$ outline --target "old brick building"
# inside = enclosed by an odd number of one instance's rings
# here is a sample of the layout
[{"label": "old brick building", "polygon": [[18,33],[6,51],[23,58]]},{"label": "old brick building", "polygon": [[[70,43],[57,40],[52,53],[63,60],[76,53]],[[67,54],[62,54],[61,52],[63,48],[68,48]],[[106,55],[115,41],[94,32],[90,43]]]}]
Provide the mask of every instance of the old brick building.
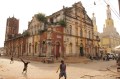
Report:
[{"label": "old brick building", "polygon": [[[42,21],[41,22],[35,14],[32,19],[28,24],[28,29],[21,34],[18,34],[19,22],[18,23],[18,27],[15,23],[17,22],[15,20],[14,23],[9,22],[12,24],[11,26],[17,27],[15,32],[14,29],[10,29],[13,31],[9,31],[8,23],[6,26],[6,35],[5,46],[6,52],[8,55],[25,56],[27,55],[32,56],[51,56],[51,55],[55,57],[72,56],[77,56],[81,55],[82,56],[86,55],[86,56],[91,54],[92,55],[94,48],[94,36],[93,25],[92,21],[87,14],[84,7],[83,7],[81,2],[80,2],[73,4],[72,7],[64,7],[60,10],[56,12],[51,15],[46,17],[47,19],[47,21],[46,22]],[[9,33],[11,36],[12,34],[14,35],[10,38],[8,38]]]},{"label": "old brick building", "polygon": [[64,43],[65,51],[64,51],[66,55],[78,56],[81,55],[81,56],[85,55],[89,55],[93,53],[94,47],[93,43],[94,41],[94,36],[93,25],[92,21],[87,14],[87,12],[86,12],[84,7],[83,7],[81,2],[79,2],[74,4],[73,3],[72,7],[64,7],[63,5],[63,9],[60,10],[56,12],[49,16],[48,21],[48,22],[53,23],[59,22],[60,20],[64,20],[66,23],[67,24],[65,28],[64,29]]},{"label": "old brick building", "polygon": [[15,18],[14,19],[14,15],[11,19],[10,17],[7,19],[6,28],[5,40],[7,40],[13,37],[14,36],[18,35],[19,25],[19,20]]}]

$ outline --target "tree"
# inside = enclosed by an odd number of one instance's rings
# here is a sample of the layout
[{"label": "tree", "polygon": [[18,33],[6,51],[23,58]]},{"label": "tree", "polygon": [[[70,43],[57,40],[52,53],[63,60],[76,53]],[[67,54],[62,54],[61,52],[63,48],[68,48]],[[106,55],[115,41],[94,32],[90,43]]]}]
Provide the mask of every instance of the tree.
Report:
[{"label": "tree", "polygon": [[29,36],[30,35],[28,31],[26,30],[22,33],[24,37],[25,36]]},{"label": "tree", "polygon": [[38,33],[41,34],[45,32],[46,31],[48,30],[46,29],[42,30],[38,30]]},{"label": "tree", "polygon": [[45,14],[41,13],[39,13],[34,16],[40,21],[45,22],[43,23],[47,22],[47,18],[46,18]]},{"label": "tree", "polygon": [[60,25],[64,27],[67,25],[67,24],[65,20],[61,20],[57,23]]}]

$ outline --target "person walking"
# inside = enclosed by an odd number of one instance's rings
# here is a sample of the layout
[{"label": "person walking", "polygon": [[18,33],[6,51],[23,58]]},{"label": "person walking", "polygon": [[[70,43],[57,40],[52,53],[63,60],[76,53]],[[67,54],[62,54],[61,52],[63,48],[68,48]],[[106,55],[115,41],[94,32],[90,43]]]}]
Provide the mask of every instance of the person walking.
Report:
[{"label": "person walking", "polygon": [[61,63],[56,73],[59,71],[60,68],[59,79],[64,76],[65,79],[67,78],[66,71],[66,65],[62,59],[61,62]]},{"label": "person walking", "polygon": [[10,63],[10,64],[14,63],[13,56],[9,59],[11,60]]},{"label": "person walking", "polygon": [[25,62],[22,58],[21,60],[24,64],[24,66],[22,74],[25,72],[25,75],[27,73],[27,69],[28,65],[30,62]]},{"label": "person walking", "polygon": [[119,73],[120,65],[120,54],[116,62],[117,64],[117,70]]}]

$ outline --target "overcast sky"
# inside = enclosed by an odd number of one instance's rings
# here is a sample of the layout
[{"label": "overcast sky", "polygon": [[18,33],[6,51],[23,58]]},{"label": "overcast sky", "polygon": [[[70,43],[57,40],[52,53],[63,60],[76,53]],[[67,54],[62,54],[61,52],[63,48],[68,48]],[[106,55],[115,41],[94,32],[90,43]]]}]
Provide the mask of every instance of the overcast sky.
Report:
[{"label": "overcast sky", "polygon": [[[14,16],[15,18],[19,19],[19,33],[21,33],[28,28],[28,21],[30,21],[31,20],[33,15],[40,12],[40,13],[44,13],[46,15],[50,15],[55,12],[63,8],[63,4],[66,7],[70,7],[76,2],[77,2],[81,1],[86,10],[88,15],[89,15],[90,19],[92,17],[92,13],[94,12],[96,17],[98,29],[99,32],[102,32],[103,30],[103,24],[105,24],[106,14],[106,3],[103,1],[105,0],[4,0],[0,0],[0,28],[1,26],[0,33],[0,47],[3,47],[4,46],[5,34],[6,26],[6,22],[7,18]],[[120,33],[120,30],[117,29],[120,29],[119,24],[120,26],[120,19],[117,19],[120,17],[117,17],[114,13],[118,14],[119,13],[118,8],[118,3],[117,1],[119,0],[106,0],[105,1],[109,1],[108,2],[113,10],[115,11],[113,12],[115,13],[112,12],[112,17],[114,21],[114,25],[119,33]],[[94,5],[94,1],[95,1],[96,5]]]}]

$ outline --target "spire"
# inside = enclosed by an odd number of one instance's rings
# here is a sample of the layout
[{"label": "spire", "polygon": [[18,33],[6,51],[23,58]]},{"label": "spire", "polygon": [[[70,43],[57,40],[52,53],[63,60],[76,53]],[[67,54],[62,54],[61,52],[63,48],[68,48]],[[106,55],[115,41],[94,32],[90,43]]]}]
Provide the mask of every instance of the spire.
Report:
[{"label": "spire", "polygon": [[107,9],[106,12],[107,16],[106,23],[106,27],[109,27],[107,29],[110,27],[114,27],[114,23],[112,17],[111,16],[111,12],[110,5],[107,5]]},{"label": "spire", "polygon": [[110,5],[107,5],[107,19],[111,19],[111,14]]},{"label": "spire", "polygon": [[96,17],[94,15],[96,14],[92,13],[92,16],[93,24],[97,25],[96,24]]},{"label": "spire", "polygon": [[97,29],[96,21],[96,17],[94,15],[96,14],[92,13],[92,19],[94,28],[94,32],[97,33],[98,32]]}]

